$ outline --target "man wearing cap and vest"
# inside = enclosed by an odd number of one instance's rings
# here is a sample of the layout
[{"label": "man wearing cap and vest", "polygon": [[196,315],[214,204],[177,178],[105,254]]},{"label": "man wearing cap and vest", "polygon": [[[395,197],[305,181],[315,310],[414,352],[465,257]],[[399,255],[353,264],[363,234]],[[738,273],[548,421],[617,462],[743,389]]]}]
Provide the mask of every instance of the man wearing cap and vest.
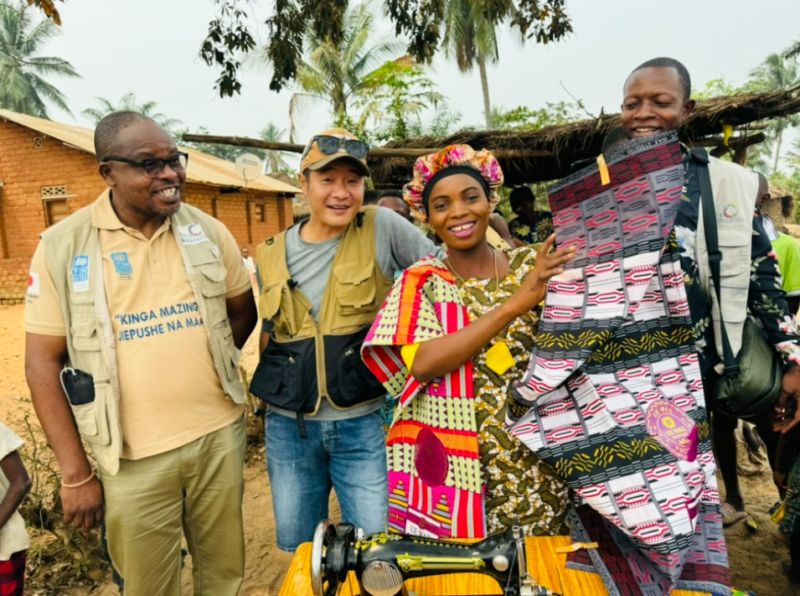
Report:
[{"label": "man wearing cap and vest", "polygon": [[439,250],[412,224],[388,209],[362,205],[368,168],[365,162],[369,146],[344,129],[333,129],[312,137],[303,154],[299,179],[310,206],[311,218],[258,246],[259,310],[263,322],[260,346],[261,358],[249,390],[268,404],[266,416],[266,456],[275,512],[278,547],[293,552],[302,542],[311,541],[316,524],[328,515],[330,488],[335,488],[344,519],[370,533],[382,530],[387,512],[387,475],[382,410],[385,392],[360,359],[360,346],[392,285],[394,273]]},{"label": "man wearing cap and vest", "polygon": [[[154,121],[134,112],[119,112],[102,119],[94,134],[99,171],[109,187],[97,201],[44,232],[32,262],[26,309],[26,374],[35,408],[63,472],[61,492],[65,521],[88,531],[105,519],[111,561],[125,580],[125,593],[134,596],[179,596],[181,592],[181,538],[185,535],[192,558],[195,596],[234,596],[239,593],[245,568],[242,510],[245,433],[243,417],[245,394],[237,369],[239,352],[258,321],[252,289],[234,238],[219,221],[182,202],[188,157]],[[90,446],[98,469],[93,470],[80,438]]]}]

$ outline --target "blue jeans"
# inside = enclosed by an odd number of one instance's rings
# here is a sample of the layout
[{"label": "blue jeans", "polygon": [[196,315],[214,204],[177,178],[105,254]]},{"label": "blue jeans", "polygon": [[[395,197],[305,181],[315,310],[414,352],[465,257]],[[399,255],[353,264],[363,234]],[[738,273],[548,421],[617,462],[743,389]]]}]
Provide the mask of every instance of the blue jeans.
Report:
[{"label": "blue jeans", "polygon": [[331,488],[335,489],[342,512],[342,521],[356,525],[368,534],[382,531],[385,524],[384,516],[388,513],[386,446],[381,413],[377,412],[353,419],[325,422],[306,419],[307,439],[300,438],[297,420],[268,411],[265,418],[267,465],[272,494],[278,546],[283,551],[294,552],[301,543],[311,541],[318,522],[328,516],[328,505]]}]

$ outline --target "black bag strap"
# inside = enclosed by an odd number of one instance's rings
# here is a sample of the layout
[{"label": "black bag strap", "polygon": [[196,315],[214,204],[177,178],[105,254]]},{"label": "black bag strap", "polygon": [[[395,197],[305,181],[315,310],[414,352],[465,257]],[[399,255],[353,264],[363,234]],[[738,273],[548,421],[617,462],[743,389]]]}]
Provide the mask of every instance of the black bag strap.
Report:
[{"label": "black bag strap", "polygon": [[692,158],[697,165],[698,181],[700,189],[700,200],[703,216],[705,236],[712,281],[716,295],[720,313],[720,324],[723,348],[723,360],[725,375],[732,378],[739,374],[739,365],[733,353],[722,314],[721,285],[721,268],[722,254],[719,247],[718,233],[714,200],[708,164],[710,160],[705,149],[693,147],[690,151]]}]

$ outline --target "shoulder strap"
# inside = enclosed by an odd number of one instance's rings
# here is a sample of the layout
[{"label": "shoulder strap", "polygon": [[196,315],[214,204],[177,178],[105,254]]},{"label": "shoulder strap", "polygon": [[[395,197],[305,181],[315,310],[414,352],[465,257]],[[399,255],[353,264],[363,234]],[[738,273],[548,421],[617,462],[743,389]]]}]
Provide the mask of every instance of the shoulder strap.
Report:
[{"label": "shoulder strap", "polygon": [[702,210],[706,243],[712,280],[719,308],[720,325],[723,347],[723,359],[725,375],[731,378],[739,374],[739,365],[733,353],[728,336],[722,313],[721,282],[721,268],[722,254],[719,247],[718,232],[716,220],[716,213],[709,169],[709,158],[705,149],[693,147],[690,151],[693,160],[697,165],[698,181],[700,189],[700,201]]}]

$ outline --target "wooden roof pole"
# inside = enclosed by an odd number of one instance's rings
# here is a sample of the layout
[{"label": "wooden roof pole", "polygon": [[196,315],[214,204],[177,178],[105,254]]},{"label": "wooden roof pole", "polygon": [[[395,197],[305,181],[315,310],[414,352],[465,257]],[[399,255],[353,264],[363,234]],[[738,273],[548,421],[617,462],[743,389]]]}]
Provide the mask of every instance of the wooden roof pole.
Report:
[{"label": "wooden roof pole", "polygon": [[[302,153],[306,146],[298,144],[266,141],[253,138],[194,134],[183,134],[183,141],[216,144],[223,144],[242,147],[246,147],[296,153]],[[414,158],[437,152],[442,148],[371,148],[368,157],[375,158]],[[553,153],[545,150],[529,149],[499,149],[490,151],[499,159],[544,157],[552,157]]]}]

